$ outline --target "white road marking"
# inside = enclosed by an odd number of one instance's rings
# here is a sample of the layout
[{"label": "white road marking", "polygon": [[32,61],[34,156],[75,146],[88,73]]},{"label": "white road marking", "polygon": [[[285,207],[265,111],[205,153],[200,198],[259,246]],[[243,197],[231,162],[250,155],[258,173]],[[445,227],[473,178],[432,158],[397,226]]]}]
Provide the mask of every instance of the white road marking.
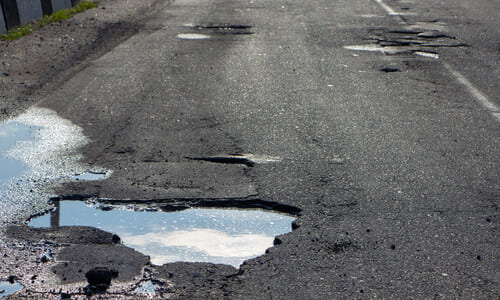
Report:
[{"label": "white road marking", "polygon": [[443,62],[443,64],[448,71],[469,91],[482,106],[492,114],[495,119],[500,122],[500,108],[498,107],[492,102],[480,91],[469,81],[460,73],[454,69],[448,64]]},{"label": "white road marking", "polygon": [[414,15],[414,13],[406,13],[398,12],[394,11],[391,7],[386,4],[381,0],[375,0],[375,2],[381,6],[389,15],[398,16],[410,15]]}]

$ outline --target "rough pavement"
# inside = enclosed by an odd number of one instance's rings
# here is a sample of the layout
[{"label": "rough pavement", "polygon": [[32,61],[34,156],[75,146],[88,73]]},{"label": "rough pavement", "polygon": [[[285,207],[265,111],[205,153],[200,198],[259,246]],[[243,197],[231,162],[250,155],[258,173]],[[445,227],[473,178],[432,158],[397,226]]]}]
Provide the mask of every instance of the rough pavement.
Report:
[{"label": "rough pavement", "polygon": [[[110,270],[124,264],[123,257],[143,264],[144,268],[130,266],[103,297],[138,297],[133,292],[140,281],[152,279],[163,287],[158,296],[177,298],[285,298],[308,299],[355,298],[497,298],[499,294],[498,260],[499,122],[445,66],[463,74],[498,107],[498,47],[494,30],[497,20],[484,15],[499,8],[493,4],[482,4],[471,10],[468,3],[384,1],[399,15],[392,15],[375,1],[206,1],[157,2],[155,13],[141,19],[123,14],[118,1],[79,17],[87,18],[97,11],[96,19],[105,20],[109,15],[129,20],[131,31],[124,30],[124,38],[111,34],[114,41],[102,53],[55,77],[57,82],[33,97],[24,90],[12,88],[12,95],[25,95],[25,104],[5,100],[8,113],[13,114],[34,103],[52,109],[83,128],[92,142],[81,150],[86,161],[115,171],[111,179],[85,184],[66,184],[55,189],[62,197],[83,198],[88,195],[109,199],[181,203],[185,201],[267,201],[301,209],[293,232],[280,237],[265,255],[246,261],[238,270],[228,266],[196,263],[178,263],[156,266],[114,242],[57,242],[59,234],[39,233],[44,243],[19,238],[25,228],[17,227],[8,232],[7,246],[1,247],[12,258],[0,272],[2,277],[17,275],[28,288],[18,294],[60,297],[61,292],[79,298],[84,284],[65,284],[60,272],[66,262],[71,274],[97,248],[116,253],[117,262],[109,263]],[[278,157],[279,161],[251,166],[194,160],[185,157],[210,157],[237,153]],[[343,46],[368,44],[398,47],[397,54],[348,50]],[[14,257],[28,257],[32,267],[27,271],[16,270]],[[185,40],[176,37],[182,33],[208,34],[211,39]],[[48,247],[56,254],[47,263],[38,262]],[[439,59],[416,55],[416,51],[439,55]],[[35,35],[18,42],[20,46],[39,37]],[[49,28],[39,34],[51,35]],[[65,23],[53,26],[62,30]]]}]

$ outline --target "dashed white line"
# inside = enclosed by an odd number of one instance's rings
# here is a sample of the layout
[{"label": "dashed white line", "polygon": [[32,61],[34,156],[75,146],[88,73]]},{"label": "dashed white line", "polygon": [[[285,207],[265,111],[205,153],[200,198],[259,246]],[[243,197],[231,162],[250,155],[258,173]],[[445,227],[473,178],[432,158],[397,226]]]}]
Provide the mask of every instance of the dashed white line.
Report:
[{"label": "dashed white line", "polygon": [[460,73],[454,69],[448,64],[443,62],[444,67],[463,85],[485,109],[489,111],[493,116],[495,118],[500,122],[500,108],[498,107],[492,102],[480,91],[469,81]]},{"label": "dashed white line", "polygon": [[394,11],[391,7],[386,4],[381,0],[375,0],[375,2],[381,6],[389,15],[398,16],[411,15],[415,15],[412,13],[403,13]]},{"label": "dashed white line", "polygon": [[399,15],[399,13],[395,12],[391,7],[387,5],[381,0],[375,0],[375,2],[379,4],[389,15]]}]

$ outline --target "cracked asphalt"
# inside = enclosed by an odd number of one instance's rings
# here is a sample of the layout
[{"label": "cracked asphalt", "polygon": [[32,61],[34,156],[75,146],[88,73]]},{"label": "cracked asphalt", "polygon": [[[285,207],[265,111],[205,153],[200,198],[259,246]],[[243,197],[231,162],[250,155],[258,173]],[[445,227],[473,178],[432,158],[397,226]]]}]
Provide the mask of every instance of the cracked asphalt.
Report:
[{"label": "cracked asphalt", "polygon": [[[121,244],[118,236],[95,228],[74,226],[37,229],[19,223],[4,225],[0,236],[1,282],[13,276],[26,287],[6,299],[45,298],[147,299],[136,290],[145,280],[157,284],[156,298],[271,299],[403,298],[488,299],[499,298],[498,202],[500,198],[500,119],[498,3],[489,2],[451,1],[384,1],[356,0],[270,1],[211,0],[145,1],[103,0],[97,8],[13,42],[0,42],[1,121],[15,116],[33,105],[50,109],[82,128],[90,142],[79,150],[86,165],[103,167],[114,172],[103,181],[69,182],[52,188],[59,199],[101,199],[145,205],[163,205],[175,209],[191,207],[263,207],[297,215],[291,233],[279,236],[265,254],[245,262],[238,269],[225,265],[179,262],[156,266],[147,256]],[[94,267],[106,267],[116,275],[107,291],[89,296],[85,274]]]}]

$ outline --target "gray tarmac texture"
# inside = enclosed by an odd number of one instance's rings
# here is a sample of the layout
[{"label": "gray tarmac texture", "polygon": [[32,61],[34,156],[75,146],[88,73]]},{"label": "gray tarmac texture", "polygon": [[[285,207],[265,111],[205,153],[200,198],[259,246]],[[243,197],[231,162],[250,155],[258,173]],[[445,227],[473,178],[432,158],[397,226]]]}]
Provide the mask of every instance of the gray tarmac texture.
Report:
[{"label": "gray tarmac texture", "polygon": [[[471,33],[480,29],[485,32],[498,21],[484,16],[498,11],[494,4],[479,6],[480,12],[469,10],[466,1],[450,3],[386,1],[397,11],[406,11],[414,15],[391,16],[375,1],[215,1],[207,2],[192,0],[172,2],[147,19],[137,32],[105,54],[89,62],[38,103],[83,128],[91,142],[81,149],[85,163],[95,164],[114,171],[105,181],[60,185],[55,192],[67,198],[85,198],[85,194],[110,199],[170,203],[225,202],[231,205],[251,200],[283,204],[302,210],[292,233],[280,236],[265,255],[246,261],[240,268],[200,263],[179,263],[155,266],[143,261],[144,269],[136,269],[127,278],[132,284],[151,279],[164,287],[159,297],[185,298],[306,299],[363,298],[499,298],[498,258],[499,140],[500,123],[446,67],[444,62],[465,76],[497,106],[499,91],[494,79],[498,74],[498,50],[486,32],[484,39]],[[232,154],[251,154],[277,158],[271,162],[249,165],[189,159],[195,157],[215,157]],[[57,246],[51,268],[82,261],[79,251]],[[397,54],[348,50],[343,46],[392,43],[404,48]],[[409,26],[419,23],[439,25],[442,35],[409,32]],[[177,35],[191,33],[209,35],[208,39],[180,39]],[[136,297],[124,288],[102,296]],[[439,54],[439,59],[415,55],[416,50]],[[50,276],[55,286],[60,287],[62,277]],[[98,247],[90,242],[78,247]],[[478,61],[488,62],[485,70]]]}]

